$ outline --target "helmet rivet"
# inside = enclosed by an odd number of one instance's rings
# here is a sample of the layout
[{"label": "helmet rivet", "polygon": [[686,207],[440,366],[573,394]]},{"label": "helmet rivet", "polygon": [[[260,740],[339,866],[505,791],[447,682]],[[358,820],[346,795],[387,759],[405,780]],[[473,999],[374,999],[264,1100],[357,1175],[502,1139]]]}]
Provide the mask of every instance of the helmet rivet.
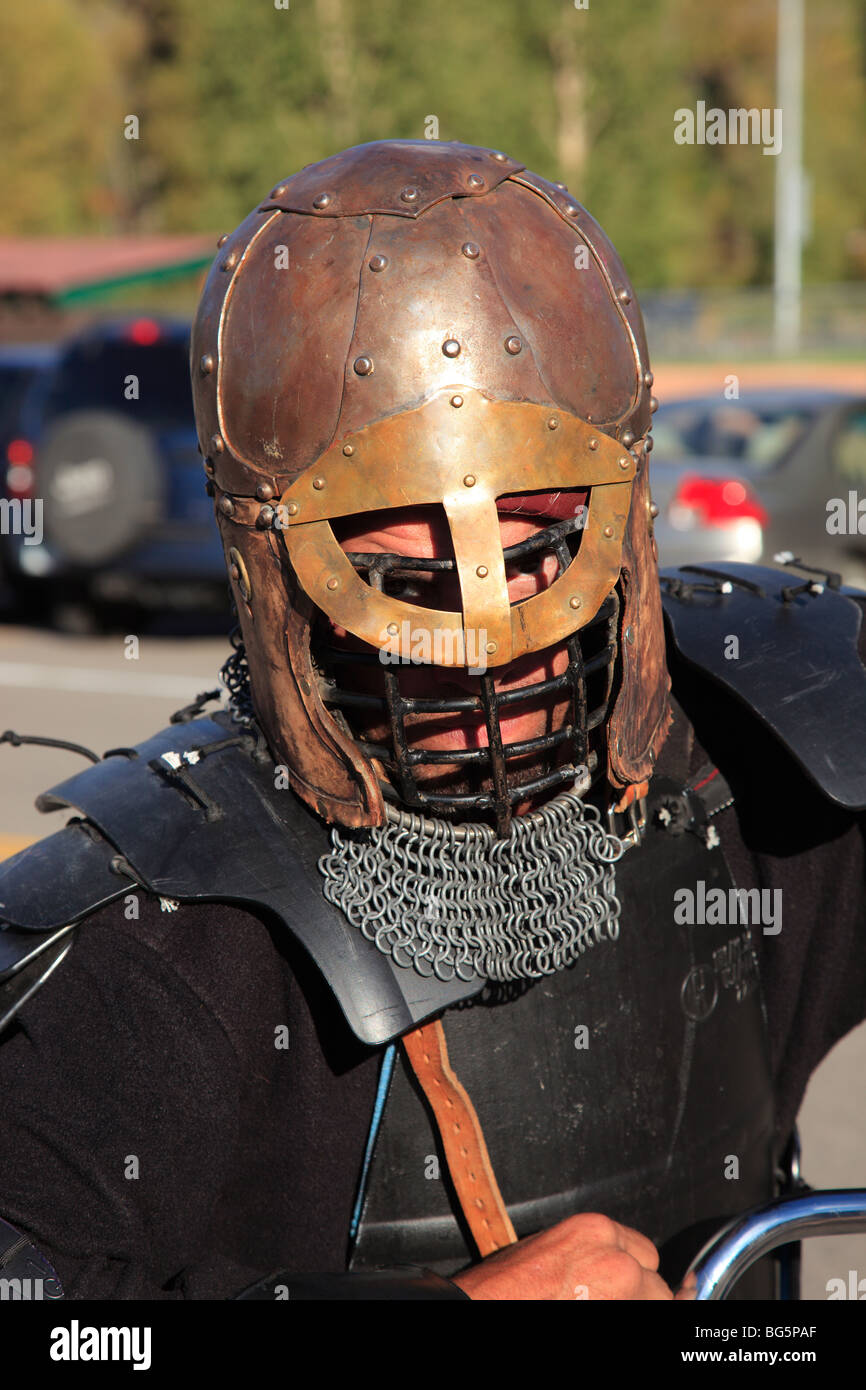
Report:
[{"label": "helmet rivet", "polygon": [[588,446],[591,451],[594,451],[598,449],[598,440],[595,438],[591,438],[589,441]]},{"label": "helmet rivet", "polygon": [[476,174],[471,174],[468,178],[467,183],[470,188],[477,189],[484,187],[485,181],[482,177]]},{"label": "helmet rivet", "polygon": [[633,645],[635,638],[633,627],[629,625],[625,629],[624,635],[626,641],[629,645]]},{"label": "helmet rivet", "polygon": [[342,452],[344,456],[350,457],[354,454],[355,450],[355,446],[349,443],[348,443],[343,446]]},{"label": "helmet rivet", "polygon": [[500,162],[504,162],[507,158],[506,154],[500,151],[491,151],[491,156],[496,160]]},{"label": "helmet rivet", "polygon": [[650,409],[651,413],[655,413],[658,409],[659,403],[656,397],[652,396],[650,398]]},{"label": "helmet rivet", "polygon": [[486,650],[488,654],[494,654],[497,650],[497,644],[495,641],[491,641],[486,644]]},{"label": "helmet rivet", "polygon": [[618,300],[624,305],[628,305],[631,301],[631,296],[626,289],[621,289],[618,293]]},{"label": "helmet rivet", "polygon": [[239,257],[237,249],[232,249],[221,263],[222,270],[227,271],[233,269],[237,264]]},{"label": "helmet rivet", "polygon": [[326,585],[327,589],[332,591],[337,589],[339,580],[336,577],[332,576],[327,581]]},{"label": "helmet rivet", "polygon": [[226,233],[221,235],[218,239],[216,244],[218,249],[220,249],[227,242],[230,234]]},{"label": "helmet rivet", "polygon": [[654,520],[659,514],[659,506],[654,502],[650,502],[649,509],[650,515]]},{"label": "helmet rivet", "polygon": [[321,192],[313,201],[313,207],[320,210],[328,207],[332,201],[332,195],[327,192]]},{"label": "helmet rivet", "polygon": [[621,456],[618,460],[619,467],[624,470],[628,468],[631,460],[628,456]]},{"label": "helmet rivet", "polygon": [[235,510],[234,503],[231,497],[224,495],[220,500],[218,505],[220,510],[225,516],[230,517],[233,515]]},{"label": "helmet rivet", "polygon": [[623,433],[620,441],[624,447],[628,448],[633,444],[635,437],[633,431],[628,430]]},{"label": "helmet rivet", "polygon": [[387,632],[391,635],[397,635],[399,631],[398,625],[393,622],[387,625]]},{"label": "helmet rivet", "polygon": [[582,599],[578,596],[572,596],[569,600],[569,604],[572,609],[579,609],[582,605]]},{"label": "helmet rivet", "polygon": [[321,476],[317,476],[313,478],[312,485],[315,490],[322,490],[325,486],[325,479]]},{"label": "helmet rivet", "polygon": [[565,206],[565,213],[570,217],[576,217],[580,210],[578,205],[570,203]]},{"label": "helmet rivet", "polygon": [[480,254],[480,248],[476,243],[470,242],[466,242],[461,246],[461,251],[464,256],[469,259],[477,259]]},{"label": "helmet rivet", "polygon": [[479,578],[483,578],[487,577],[488,573],[488,568],[483,565],[479,565],[476,570],[476,573]]},{"label": "helmet rivet", "polygon": [[210,354],[204,354],[200,360],[200,370],[203,376],[212,373],[215,363],[214,362],[214,357]]},{"label": "helmet rivet", "polygon": [[284,196],[288,191],[288,185],[284,183],[275,187],[270,194],[270,198],[278,198]]},{"label": "helmet rivet", "polygon": [[214,472],[214,466],[212,462],[209,458],[203,458],[203,467],[206,474],[212,476]]},{"label": "helmet rivet", "polygon": [[373,371],[373,362],[371,358],[367,356],[360,356],[353,362],[353,368],[356,374],[360,376],[365,376],[370,375]]},{"label": "helmet rivet", "polygon": [[258,500],[265,502],[270,501],[274,495],[274,489],[272,485],[265,482],[257,485],[256,490],[256,496]]},{"label": "helmet rivet", "polygon": [[651,435],[647,435],[644,445],[644,452],[647,454],[651,453],[654,446],[654,441]]},{"label": "helmet rivet", "polygon": [[559,190],[565,192],[567,191],[567,185],[562,182],[557,182],[553,185]]},{"label": "helmet rivet", "polygon": [[388,264],[388,258],[382,254],[376,254],[369,260],[369,268],[374,272],[381,272]]},{"label": "helmet rivet", "polygon": [[552,431],[557,429],[559,426],[559,421],[557,417],[550,417],[547,421],[547,428]]},{"label": "helmet rivet", "polygon": [[611,525],[606,525],[603,530],[603,535],[607,538],[613,537],[614,533],[614,529]]},{"label": "helmet rivet", "polygon": [[275,514],[274,508],[269,505],[265,505],[260,510],[256,519],[256,526],[260,529],[267,529],[272,526]]},{"label": "helmet rivet", "polygon": [[506,352],[512,355],[516,355],[520,353],[522,349],[522,342],[520,338],[516,336],[511,336],[506,339],[504,344]]},{"label": "helmet rivet", "polygon": [[460,395],[453,395],[450,400],[452,407],[458,408],[463,405],[463,397]]},{"label": "helmet rivet", "polygon": [[654,380],[654,376],[652,371],[646,371],[644,375],[644,384],[648,387],[652,387]]},{"label": "helmet rivet", "polygon": [[212,453],[221,454],[224,450],[224,442],[220,434],[215,434],[211,437],[210,444],[210,452]]},{"label": "helmet rivet", "polygon": [[230,575],[233,580],[237,581],[239,577],[239,572],[237,564],[233,563],[230,567]]},{"label": "helmet rivet", "polygon": [[460,344],[457,340],[449,339],[442,344],[442,351],[445,356],[449,358],[454,358],[458,356],[461,349]]},{"label": "helmet rivet", "polygon": [[420,196],[420,190],[415,186],[410,185],[402,188],[400,195],[401,200],[407,203],[417,202]]},{"label": "helmet rivet", "polygon": [[468,474],[464,476],[463,481],[464,486],[471,487],[475,485],[476,481],[476,475]]},{"label": "helmet rivet", "polygon": [[287,511],[290,516],[294,516],[298,514],[299,510],[299,505],[296,501],[292,501],[287,504]]}]

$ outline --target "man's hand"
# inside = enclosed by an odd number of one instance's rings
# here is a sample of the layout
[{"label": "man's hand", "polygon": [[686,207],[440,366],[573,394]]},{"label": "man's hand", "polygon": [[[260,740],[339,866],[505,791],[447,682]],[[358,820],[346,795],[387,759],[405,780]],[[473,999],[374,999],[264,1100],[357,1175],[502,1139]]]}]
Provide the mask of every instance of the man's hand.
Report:
[{"label": "man's hand", "polygon": [[[597,1213],[582,1213],[569,1218],[544,1231],[525,1238],[451,1278],[472,1300],[673,1300],[675,1295],[657,1272],[659,1255],[651,1241],[636,1231]],[[676,1295],[677,1300],[694,1298],[692,1281]]]}]

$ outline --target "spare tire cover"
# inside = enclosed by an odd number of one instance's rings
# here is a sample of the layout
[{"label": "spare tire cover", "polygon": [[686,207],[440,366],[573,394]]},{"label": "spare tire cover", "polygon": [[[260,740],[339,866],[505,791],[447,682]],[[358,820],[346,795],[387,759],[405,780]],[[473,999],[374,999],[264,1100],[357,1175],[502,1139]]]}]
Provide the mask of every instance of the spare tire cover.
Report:
[{"label": "spare tire cover", "polygon": [[54,551],[73,564],[95,567],[115,558],[131,547],[162,515],[165,486],[157,445],[148,430],[109,411],[79,411],[58,417],[47,430],[37,454],[37,493],[43,500],[43,535]]}]

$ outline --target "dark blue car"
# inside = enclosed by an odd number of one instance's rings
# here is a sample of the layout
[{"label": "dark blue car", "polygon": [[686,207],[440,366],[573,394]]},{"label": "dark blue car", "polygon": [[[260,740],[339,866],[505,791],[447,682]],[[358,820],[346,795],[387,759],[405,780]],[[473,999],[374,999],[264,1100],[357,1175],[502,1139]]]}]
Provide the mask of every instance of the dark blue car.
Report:
[{"label": "dark blue car", "polygon": [[64,344],[53,367],[36,377],[20,408],[14,438],[8,444],[4,495],[6,523],[2,539],[7,580],[30,615],[73,601],[93,608],[217,608],[225,606],[225,564],[197,447],[188,368],[189,324],[172,320],[140,317],[99,323]]}]

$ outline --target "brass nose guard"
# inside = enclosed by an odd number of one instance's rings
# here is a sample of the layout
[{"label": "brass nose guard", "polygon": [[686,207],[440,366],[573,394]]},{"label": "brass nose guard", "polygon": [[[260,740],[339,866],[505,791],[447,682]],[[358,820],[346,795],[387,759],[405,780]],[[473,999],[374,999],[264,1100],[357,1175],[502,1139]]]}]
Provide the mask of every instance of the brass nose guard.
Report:
[{"label": "brass nose guard", "polygon": [[[411,658],[402,641],[405,633],[442,631],[446,640],[431,644],[437,666],[465,666],[465,651],[474,648],[482,631],[494,649],[488,664],[500,665],[563,640],[591,620],[617,581],[636,465],[632,455],[608,435],[566,411],[546,405],[496,400],[457,383],[438,392],[420,407],[374,423],[359,432],[338,440],[282,494],[276,520],[303,590],[328,617],[366,643]],[[443,506],[449,524],[461,591],[462,613],[428,609],[386,595],[362,581],[333,534],[330,520],[358,513],[434,504]],[[547,590],[510,607],[496,500],[505,495],[592,488],[579,550],[569,567]],[[459,413],[450,404],[456,385],[464,400]],[[387,631],[389,623],[398,625],[397,639]]]}]

